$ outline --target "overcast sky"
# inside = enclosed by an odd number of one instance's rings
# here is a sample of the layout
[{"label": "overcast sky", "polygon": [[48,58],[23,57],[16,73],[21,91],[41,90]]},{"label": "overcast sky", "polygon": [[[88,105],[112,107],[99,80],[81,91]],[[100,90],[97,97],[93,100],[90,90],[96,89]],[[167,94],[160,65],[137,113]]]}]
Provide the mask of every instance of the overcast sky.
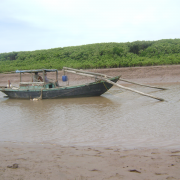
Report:
[{"label": "overcast sky", "polygon": [[180,38],[180,0],[100,0],[0,0],[0,53],[16,51],[28,51],[80,45],[107,42],[130,42],[140,40],[155,40]]}]

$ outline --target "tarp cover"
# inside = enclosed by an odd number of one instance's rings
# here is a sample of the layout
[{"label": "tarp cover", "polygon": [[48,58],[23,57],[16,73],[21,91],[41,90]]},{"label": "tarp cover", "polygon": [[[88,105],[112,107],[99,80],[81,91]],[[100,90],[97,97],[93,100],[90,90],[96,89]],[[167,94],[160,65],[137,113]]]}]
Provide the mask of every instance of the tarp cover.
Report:
[{"label": "tarp cover", "polygon": [[36,70],[17,70],[14,72],[19,73],[30,73],[41,72],[45,71],[46,72],[55,72],[58,70],[56,69],[38,69]]}]

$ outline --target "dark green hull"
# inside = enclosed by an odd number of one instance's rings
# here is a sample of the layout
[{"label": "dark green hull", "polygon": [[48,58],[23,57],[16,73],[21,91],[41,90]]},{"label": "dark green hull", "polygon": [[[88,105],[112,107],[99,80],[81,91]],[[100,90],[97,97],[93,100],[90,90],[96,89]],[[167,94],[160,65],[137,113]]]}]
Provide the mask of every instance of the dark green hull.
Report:
[{"label": "dark green hull", "polygon": [[[99,81],[87,84],[76,86],[61,87],[51,88],[46,88],[30,89],[28,87],[26,88],[20,89],[22,88],[17,89],[5,88],[0,88],[0,92],[1,91],[6,94],[9,98],[20,99],[30,99],[42,97],[40,98],[45,99],[64,98],[78,97],[82,97],[99,96],[101,95],[110,89],[113,85],[106,82],[102,80]],[[116,82],[118,81],[120,77],[118,76],[116,77],[110,78],[111,81]]]}]

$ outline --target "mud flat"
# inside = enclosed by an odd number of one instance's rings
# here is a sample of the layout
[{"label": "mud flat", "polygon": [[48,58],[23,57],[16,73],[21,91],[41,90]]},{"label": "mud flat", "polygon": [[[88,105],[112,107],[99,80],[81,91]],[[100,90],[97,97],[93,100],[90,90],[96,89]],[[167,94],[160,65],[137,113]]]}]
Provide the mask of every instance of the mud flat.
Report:
[{"label": "mud flat", "polygon": [[[146,83],[173,83],[180,82],[180,65],[171,65],[167,66],[155,66],[139,67],[135,67],[115,68],[99,69],[95,69],[85,70],[88,71],[95,72],[109,75],[110,76],[116,76],[121,75],[122,78],[130,80],[133,80],[137,82]],[[8,80],[10,80],[12,84],[18,84],[19,82],[19,73],[13,73],[8,74],[0,74],[0,85],[6,85]],[[83,83],[87,83],[85,82],[89,81],[87,77],[85,77],[69,73],[67,74],[71,85],[78,82]],[[31,80],[31,76],[30,74],[26,74],[22,76],[22,81],[29,81]],[[48,73],[48,78],[52,79],[56,77],[54,73]],[[61,84],[61,77],[63,74],[63,72],[59,70],[59,81]]]},{"label": "mud flat", "polygon": [[180,180],[180,150],[151,149],[134,149],[124,150],[117,147],[85,147],[71,146],[67,147],[54,144],[26,144],[21,143],[21,144],[6,142],[1,142],[0,145],[0,179],[13,179],[17,180],[22,179],[27,179],[31,180],[38,179],[51,179],[58,180],[75,179],[79,180],[84,179],[91,179],[95,180],[100,179],[132,179],[136,180],[143,179],[151,180],[162,179],[175,179]]}]

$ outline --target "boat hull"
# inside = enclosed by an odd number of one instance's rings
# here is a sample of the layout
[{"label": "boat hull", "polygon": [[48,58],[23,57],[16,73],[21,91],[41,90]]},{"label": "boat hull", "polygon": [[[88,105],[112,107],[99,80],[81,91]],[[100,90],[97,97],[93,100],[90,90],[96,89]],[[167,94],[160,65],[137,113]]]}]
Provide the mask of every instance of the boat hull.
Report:
[{"label": "boat hull", "polygon": [[[20,89],[22,88],[16,89],[12,89],[8,88],[0,89],[2,92],[6,94],[9,98],[20,99],[29,99],[38,98],[47,99],[62,98],[81,97],[99,96],[101,95],[110,89],[113,85],[102,80],[99,81],[87,84],[76,86],[71,86],[54,88],[50,88],[46,89],[47,88],[35,89]],[[118,81],[120,77],[118,76],[110,79],[111,81],[116,82]]]}]

